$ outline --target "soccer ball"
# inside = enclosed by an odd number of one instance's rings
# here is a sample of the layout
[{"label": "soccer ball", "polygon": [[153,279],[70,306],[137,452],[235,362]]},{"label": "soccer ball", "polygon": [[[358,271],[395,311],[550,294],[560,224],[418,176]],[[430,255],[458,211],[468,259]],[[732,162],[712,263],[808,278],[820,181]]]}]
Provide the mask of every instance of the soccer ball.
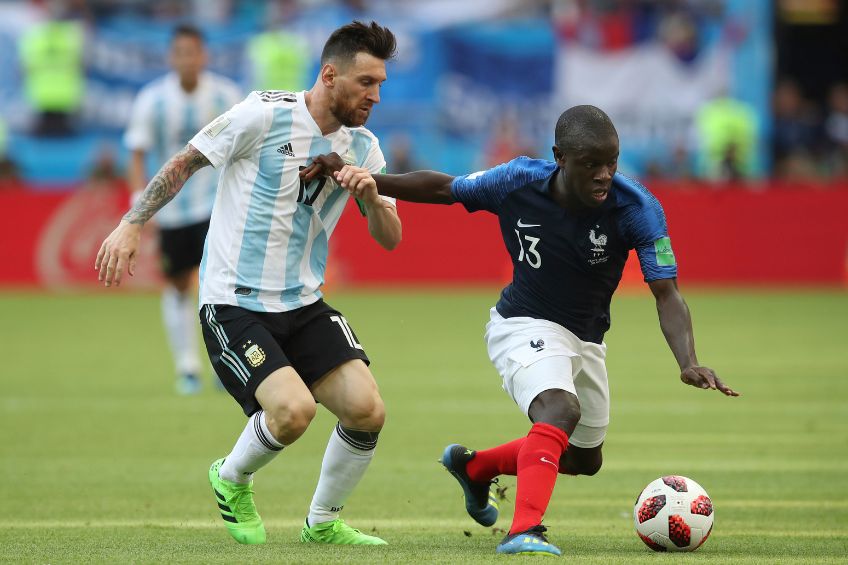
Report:
[{"label": "soccer ball", "polygon": [[696,482],[686,477],[672,475],[658,478],[647,485],[638,497],[634,509],[634,520],[637,533],[646,545],[656,551],[693,551],[706,541],[712,529],[714,518],[713,505],[705,490]]}]

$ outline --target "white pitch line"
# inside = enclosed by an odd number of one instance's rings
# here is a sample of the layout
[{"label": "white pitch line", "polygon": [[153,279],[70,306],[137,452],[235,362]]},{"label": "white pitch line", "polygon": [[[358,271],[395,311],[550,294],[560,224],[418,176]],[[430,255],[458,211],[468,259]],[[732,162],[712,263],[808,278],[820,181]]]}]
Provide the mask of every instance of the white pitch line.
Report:
[{"label": "white pitch line", "polygon": [[[223,527],[223,523],[217,520],[208,519],[200,520],[125,519],[89,520],[73,519],[75,520],[53,520],[18,522],[0,521],[0,529],[9,528],[46,529],[57,528],[140,528],[147,527],[197,529],[210,529]],[[431,527],[458,528],[470,529],[475,528],[484,530],[465,519],[437,520],[370,519],[353,519],[359,528],[366,531],[372,527],[394,529]],[[264,524],[268,527],[280,529],[303,527],[303,519],[264,519]]]},{"label": "white pitch line", "polygon": [[[150,528],[159,528],[193,530],[218,529],[224,527],[215,520],[183,520],[179,521],[159,520],[79,520],[59,521],[14,522],[0,521],[0,528],[7,531],[18,529],[36,530],[67,529]],[[489,535],[491,528],[483,528],[471,523],[466,519],[439,520],[358,519],[355,524],[367,533],[372,527],[387,531],[409,529],[444,530],[447,534],[464,529],[478,535]],[[737,523],[732,532],[721,532],[723,537],[757,536],[769,538],[805,538],[822,537],[848,539],[848,529],[836,530],[797,530],[747,529],[739,528]],[[302,520],[284,519],[282,520],[265,520],[266,527],[270,529],[300,529],[303,524]],[[615,522],[614,520],[593,520],[581,522],[581,529],[571,530],[576,534],[589,537],[597,534],[582,532],[583,527],[592,527]]]}]

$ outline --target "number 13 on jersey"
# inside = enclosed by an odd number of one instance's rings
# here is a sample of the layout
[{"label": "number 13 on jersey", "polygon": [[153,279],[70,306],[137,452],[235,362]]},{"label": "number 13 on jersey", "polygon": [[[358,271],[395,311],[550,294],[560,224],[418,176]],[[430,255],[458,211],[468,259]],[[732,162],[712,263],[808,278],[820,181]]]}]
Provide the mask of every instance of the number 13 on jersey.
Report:
[{"label": "number 13 on jersey", "polygon": [[[540,268],[542,261],[539,252],[535,249],[540,240],[540,238],[520,233],[519,230],[515,229],[515,233],[518,239],[519,245],[519,251],[518,262],[525,261],[532,267],[536,269]],[[525,251],[525,240],[527,244],[527,248]]]}]

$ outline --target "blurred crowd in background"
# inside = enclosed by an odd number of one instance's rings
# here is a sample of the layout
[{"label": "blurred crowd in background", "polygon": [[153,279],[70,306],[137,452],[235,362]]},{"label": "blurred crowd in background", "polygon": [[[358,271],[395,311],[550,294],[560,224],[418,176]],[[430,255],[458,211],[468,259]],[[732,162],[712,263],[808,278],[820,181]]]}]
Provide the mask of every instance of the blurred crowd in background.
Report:
[{"label": "blurred crowd in background", "polygon": [[399,52],[369,126],[381,139],[391,173],[431,167],[455,174],[485,168],[521,155],[549,158],[556,116],[568,105],[592,103],[609,112],[622,138],[621,171],[641,177],[674,180],[742,181],[767,179],[810,180],[840,186],[848,173],[848,3],[842,0],[464,0],[34,0],[0,3],[0,176],[39,189],[122,179],[127,155],[120,141],[135,93],[147,82],[168,71],[166,54],[172,28],[185,21],[202,28],[208,39],[211,69],[234,79],[244,90],[307,90],[315,78],[320,47],[332,29],[355,19],[380,21],[398,34]]}]

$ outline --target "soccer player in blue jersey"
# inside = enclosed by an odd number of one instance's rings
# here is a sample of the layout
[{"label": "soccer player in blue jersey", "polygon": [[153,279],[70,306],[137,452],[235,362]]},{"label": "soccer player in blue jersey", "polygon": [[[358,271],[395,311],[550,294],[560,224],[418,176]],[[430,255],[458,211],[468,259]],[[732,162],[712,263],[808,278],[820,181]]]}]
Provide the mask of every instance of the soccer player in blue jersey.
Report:
[{"label": "soccer player in blue jersey", "polygon": [[[200,269],[200,318],[207,350],[217,374],[249,419],[228,456],[214,461],[207,472],[217,510],[232,537],[242,544],[264,544],[267,533],[253,500],[253,476],[303,434],[315,416],[317,401],[338,417],[324,455],[318,482],[301,535],[301,542],[382,546],[386,541],[348,526],[339,516],[345,502],[369,467],[386,413],[365,351],[346,318],[323,300],[321,290],[328,253],[328,241],[350,196],[334,182],[301,180],[298,172],[321,153],[338,152],[347,162],[374,173],[385,170],[386,163],[376,137],[363,126],[380,98],[380,87],[386,79],[386,61],[394,56],[397,40],[387,28],[355,22],[334,30],[323,49],[319,75],[310,91],[257,91],[206,126],[163,166],[128,213],[101,246],[94,266],[107,286],[120,284],[124,269],[132,275],[141,231],[146,221],[175,196],[189,177],[210,164],[221,173]],[[372,192],[359,202],[372,237],[387,250],[401,242],[401,225],[393,199]]]},{"label": "soccer player in blue jersey", "polygon": [[514,517],[509,532],[497,548],[498,553],[562,553],[545,538],[543,520],[558,474],[593,475],[602,467],[602,447],[609,419],[609,398],[603,337],[610,326],[610,300],[620,280],[630,248],[637,251],[644,277],[656,299],[660,325],[680,369],[681,381],[700,389],[716,389],[728,396],[739,395],[696,358],[690,314],[676,284],[677,269],[662,208],[656,198],[641,184],[616,172],[619,152],[619,137],[608,115],[594,106],[576,106],[565,111],[556,123],[553,162],[521,157],[483,172],[457,177],[429,170],[397,175],[375,175],[341,163],[337,156],[322,156],[304,175],[306,179],[332,169],[341,185],[360,198],[374,191],[406,201],[447,204],[461,202],[470,212],[484,210],[498,215],[504,242],[513,262],[513,279],[491,311],[486,333],[489,356],[503,379],[503,387],[533,424],[527,435],[491,449],[475,451],[456,444],[446,447],[441,461],[463,487],[467,511],[479,523],[487,527],[497,520],[497,507],[490,495],[490,482],[499,475],[518,475]]}]

